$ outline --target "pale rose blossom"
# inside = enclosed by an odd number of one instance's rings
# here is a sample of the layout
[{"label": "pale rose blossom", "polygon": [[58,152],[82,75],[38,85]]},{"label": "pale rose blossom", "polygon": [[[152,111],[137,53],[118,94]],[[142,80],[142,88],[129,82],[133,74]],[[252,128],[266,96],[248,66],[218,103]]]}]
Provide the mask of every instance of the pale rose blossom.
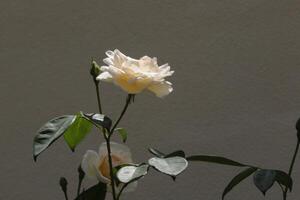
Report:
[{"label": "pale rose blossom", "polygon": [[167,95],[173,91],[172,84],[164,79],[170,76],[175,72],[170,70],[170,66],[166,64],[158,66],[156,57],[152,58],[145,56],[137,60],[127,56],[122,53],[117,49],[113,51],[107,51],[106,54],[108,57],[103,60],[107,66],[102,66],[101,69],[102,73],[96,79],[105,81],[112,82],[121,87],[125,91],[130,94],[136,94],[141,92],[145,90],[149,90],[155,94],[159,97],[163,97]]},{"label": "pale rose blossom", "polygon": [[[110,178],[110,174],[108,158],[106,143],[102,143],[99,148],[99,152],[97,153],[98,152],[92,150],[88,150],[83,157],[81,164],[82,169],[89,178],[97,180],[103,183],[109,184],[111,183]],[[124,164],[132,164],[132,159],[130,150],[127,146],[113,142],[110,142],[111,148],[111,152],[113,167]],[[134,191],[137,186],[136,182],[133,183],[129,185],[128,185],[124,191],[125,192],[127,192]],[[120,185],[116,188],[117,192],[123,185],[124,184],[118,184]],[[107,189],[110,191],[110,185]]]}]

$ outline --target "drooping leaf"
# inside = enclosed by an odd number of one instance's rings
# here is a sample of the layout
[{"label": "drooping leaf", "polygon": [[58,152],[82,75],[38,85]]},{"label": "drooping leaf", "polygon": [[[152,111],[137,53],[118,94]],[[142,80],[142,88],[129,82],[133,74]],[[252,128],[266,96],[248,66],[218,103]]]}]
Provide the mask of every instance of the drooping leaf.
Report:
[{"label": "drooping leaf", "polygon": [[98,127],[99,127],[99,126],[104,128],[108,130],[110,130],[112,124],[112,120],[106,116],[105,115],[92,113],[93,114],[83,114],[85,118],[89,120],[91,122]]},{"label": "drooping leaf", "polygon": [[75,120],[70,127],[66,130],[64,134],[64,138],[66,142],[72,151],[74,151],[76,146],[81,142],[90,131],[92,127],[92,123],[91,123],[83,117],[81,113],[80,113],[76,115],[76,119]]},{"label": "drooping leaf", "polygon": [[100,182],[96,185],[95,185],[87,190],[81,193],[75,200],[105,200],[106,192],[106,184]]},{"label": "drooping leaf", "polygon": [[177,157],[162,158],[154,157],[148,160],[149,165],[153,166],[155,169],[165,174],[172,176],[176,176],[182,172],[187,168],[188,164],[187,160],[185,158],[176,156]]},{"label": "drooping leaf", "polygon": [[254,173],[253,180],[256,187],[265,195],[268,190],[272,187],[276,179],[276,171],[274,170],[262,169],[260,170],[259,170]]},{"label": "drooping leaf", "polygon": [[148,149],[150,153],[158,157],[163,158],[165,157],[165,154],[156,149],[152,148],[150,148]]},{"label": "drooping leaf", "polygon": [[45,124],[38,130],[37,134],[34,139],[33,144],[33,154],[34,160],[36,160],[38,155],[48,148],[52,143],[56,141],[59,137],[63,135],[65,131],[70,127],[77,117],[73,115],[64,115],[66,116],[61,116],[53,119],[49,121]]},{"label": "drooping leaf", "polygon": [[166,158],[171,157],[175,157],[176,156],[185,158],[185,154],[184,151],[180,150],[173,152],[163,157]]},{"label": "drooping leaf", "polygon": [[123,128],[117,128],[116,130],[119,134],[121,137],[123,142],[125,143],[127,140],[127,131]]},{"label": "drooping leaf", "polygon": [[120,182],[124,183],[128,183],[133,180],[137,180],[143,177],[147,174],[149,167],[149,165],[145,164],[140,164],[142,165],[134,166],[126,166],[119,169],[117,173],[117,176]]},{"label": "drooping leaf", "polygon": [[251,167],[249,168],[248,168],[240,173],[231,180],[229,184],[228,184],[224,190],[222,195],[222,199],[224,199],[225,195],[229,192],[237,185],[242,181],[248,177],[252,174],[257,170],[257,168]]},{"label": "drooping leaf", "polygon": [[199,161],[213,163],[227,165],[242,167],[249,166],[244,164],[243,164],[239,162],[233,161],[235,160],[228,159],[224,157],[217,156],[203,155],[195,155],[185,158],[189,161]]},{"label": "drooping leaf", "polygon": [[274,170],[276,171],[276,175],[275,180],[276,181],[280,184],[285,186],[286,187],[291,191],[292,191],[293,183],[293,181],[291,177],[285,172],[278,170]]}]

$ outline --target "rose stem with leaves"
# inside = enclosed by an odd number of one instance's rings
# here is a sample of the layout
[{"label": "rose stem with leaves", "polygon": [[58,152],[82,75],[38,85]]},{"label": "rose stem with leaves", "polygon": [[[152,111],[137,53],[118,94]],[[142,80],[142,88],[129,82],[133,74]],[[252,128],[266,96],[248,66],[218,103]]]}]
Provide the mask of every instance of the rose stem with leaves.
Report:
[{"label": "rose stem with leaves", "polygon": [[114,200],[115,200],[119,199],[116,196],[115,187],[113,171],[113,167],[111,155],[110,140],[111,136],[112,136],[115,129],[123,117],[131,101],[131,99],[133,96],[132,94],[128,94],[128,96],[126,100],[126,103],[118,119],[115,123],[113,127],[111,129],[108,136],[104,139],[106,139],[108,154],[110,173],[111,183],[113,192],[113,196]]},{"label": "rose stem with leaves", "polygon": [[[293,169],[296,159],[299,149],[300,143],[300,138],[298,138],[297,143],[293,157],[291,163],[288,174],[290,177],[292,174]],[[286,187],[283,193],[283,200],[286,200],[287,198],[288,187]],[[298,132],[298,135],[300,135],[300,132]]]},{"label": "rose stem with leaves", "polygon": [[[128,96],[126,100],[126,103],[118,119],[111,130],[110,130],[108,135],[106,135],[105,130],[102,130],[103,132],[104,137],[106,141],[107,147],[108,156],[110,172],[111,185],[113,198],[115,200],[117,200],[116,194],[114,177],[113,172],[113,167],[111,154],[110,139],[115,129],[123,117],[129,105],[131,100],[134,95],[130,94],[128,94]],[[99,113],[102,114],[101,100],[100,96],[99,87],[99,82],[96,78],[96,76],[99,74],[93,73],[93,69],[97,68],[96,67],[94,61],[92,61],[92,67],[91,74],[93,77],[94,83],[96,88],[98,107],[99,109]]]}]

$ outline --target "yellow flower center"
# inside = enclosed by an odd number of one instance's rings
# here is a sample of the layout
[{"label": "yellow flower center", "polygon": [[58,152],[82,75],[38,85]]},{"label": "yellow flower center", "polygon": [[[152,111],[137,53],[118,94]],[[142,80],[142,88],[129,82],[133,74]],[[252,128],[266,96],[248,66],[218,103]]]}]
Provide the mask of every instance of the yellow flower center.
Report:
[{"label": "yellow flower center", "polygon": [[131,76],[127,74],[123,74],[123,75],[116,77],[115,82],[124,90],[129,93],[134,94],[140,93],[142,91],[151,83],[151,79],[144,78],[138,79],[133,76]]}]

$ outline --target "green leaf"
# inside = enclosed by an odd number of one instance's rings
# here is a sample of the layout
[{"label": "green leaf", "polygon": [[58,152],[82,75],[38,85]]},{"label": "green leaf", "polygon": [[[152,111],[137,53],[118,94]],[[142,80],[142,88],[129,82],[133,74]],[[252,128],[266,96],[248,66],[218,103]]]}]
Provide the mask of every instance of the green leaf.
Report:
[{"label": "green leaf", "polygon": [[222,199],[224,199],[225,195],[229,192],[237,185],[242,181],[252,174],[257,170],[257,168],[251,167],[252,168],[247,168],[247,169],[243,171],[233,178],[224,190],[222,195]]},{"label": "green leaf", "polygon": [[87,190],[82,192],[75,200],[105,200],[106,192],[106,184],[99,182],[98,184],[92,187]]},{"label": "green leaf", "polygon": [[66,142],[72,151],[74,151],[76,146],[81,142],[90,131],[92,127],[92,123],[91,123],[83,117],[81,113],[80,113],[76,115],[76,119],[75,120],[72,124],[66,131],[64,134],[64,138]]},{"label": "green leaf", "polygon": [[173,157],[177,156],[185,158],[185,155],[184,151],[180,150],[173,152],[165,156],[164,157],[164,158]]},{"label": "green leaf", "polygon": [[115,130],[119,132],[117,133],[119,133],[121,137],[123,142],[125,143],[127,140],[127,131],[123,128],[118,128]]},{"label": "green leaf", "polygon": [[66,116],[61,116],[53,119],[49,121],[45,124],[38,130],[37,134],[34,138],[33,145],[33,155],[35,162],[37,158],[37,157],[62,135],[75,120],[77,116],[71,115],[64,115]]},{"label": "green leaf", "polygon": [[276,171],[276,175],[275,180],[276,181],[280,184],[285,186],[286,187],[291,191],[293,186],[293,181],[291,177],[285,172],[278,170],[274,170]]},{"label": "green leaf", "polygon": [[142,165],[134,166],[126,166],[119,169],[117,173],[117,176],[120,182],[124,183],[128,183],[134,180],[137,180],[145,176],[147,173],[149,169],[149,165],[145,164],[140,164]]},{"label": "green leaf", "polygon": [[177,156],[185,158],[185,154],[184,151],[180,150],[175,151],[166,155],[166,154],[159,151],[159,150],[152,148],[150,148],[148,149],[150,153],[160,158],[164,158],[173,157]]},{"label": "green leaf", "polygon": [[262,169],[257,171],[256,171],[253,177],[253,180],[256,187],[265,195],[268,190],[272,187],[276,179],[276,171],[274,170]]},{"label": "green leaf", "polygon": [[184,158],[176,156],[177,157],[162,158],[154,157],[148,160],[149,165],[153,166],[158,171],[171,176],[177,176],[187,168],[188,164],[187,160]]},{"label": "green leaf", "polygon": [[217,156],[203,155],[195,155],[187,157],[188,162],[189,161],[198,161],[214,163],[219,164],[235,166],[242,167],[249,166],[244,164],[243,164],[224,157]]},{"label": "green leaf", "polygon": [[111,127],[112,123],[112,120],[106,116],[101,114],[93,113],[91,114],[83,114],[84,117],[96,126],[99,127],[99,126],[104,128],[109,131]]},{"label": "green leaf", "polygon": [[150,153],[158,157],[163,158],[165,157],[165,154],[156,149],[152,148],[150,148],[148,149]]}]

